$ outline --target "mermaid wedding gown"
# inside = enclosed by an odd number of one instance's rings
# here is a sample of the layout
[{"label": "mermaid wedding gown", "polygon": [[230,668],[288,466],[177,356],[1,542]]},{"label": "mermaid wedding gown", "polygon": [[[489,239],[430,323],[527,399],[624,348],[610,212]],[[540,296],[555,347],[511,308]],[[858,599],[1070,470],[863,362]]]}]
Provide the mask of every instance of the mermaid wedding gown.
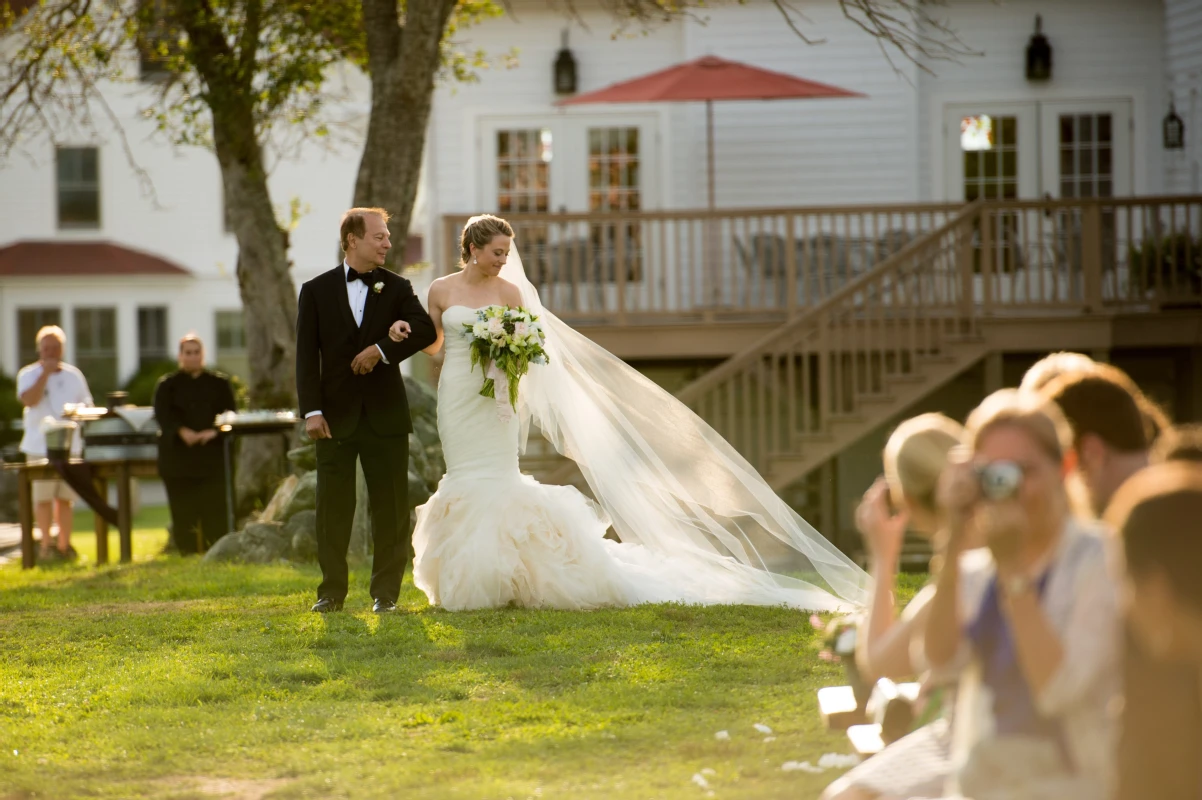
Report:
[{"label": "mermaid wedding gown", "polygon": [[604,537],[610,522],[599,507],[573,487],[543,485],[519,471],[519,418],[500,422],[495,401],[479,395],[483,377],[480,367],[472,369],[464,324],[475,320],[475,309],[453,305],[444,312],[445,358],[438,385],[438,429],[448,470],[434,495],[416,511],[414,580],[433,604],[452,610],[496,607],[514,603],[520,606],[583,609],[677,600],[701,602],[705,597],[688,592],[686,577],[669,564],[658,563],[641,544],[618,544]]},{"label": "mermaid wedding gown", "polygon": [[[494,400],[479,396],[484,374],[472,368],[464,323],[473,321],[476,309],[452,305],[443,315],[446,354],[438,388],[438,426],[448,469],[433,497],[416,511],[414,580],[435,605],[457,610],[509,605],[578,609],[656,602],[775,605],[811,610],[841,610],[866,604],[871,582],[867,574],[788,506],[744,458],[695,413],[670,394],[546,310],[527,277],[515,242],[499,277],[519,287],[523,306],[542,320],[550,363],[532,367],[522,382],[517,416],[502,423]],[[543,485],[520,473],[518,457],[531,422],[563,454],[577,463],[593,498],[571,487]],[[611,526],[621,543],[604,537]]]}]

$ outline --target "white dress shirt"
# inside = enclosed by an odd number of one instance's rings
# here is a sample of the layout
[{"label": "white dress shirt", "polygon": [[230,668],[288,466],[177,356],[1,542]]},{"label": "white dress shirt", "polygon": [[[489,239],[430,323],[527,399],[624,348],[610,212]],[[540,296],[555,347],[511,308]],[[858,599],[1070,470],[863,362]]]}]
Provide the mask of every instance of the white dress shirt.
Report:
[{"label": "white dress shirt", "polygon": [[[363,322],[365,307],[368,296],[369,286],[360,280],[347,281],[346,287],[348,300],[353,317],[357,326],[361,327]],[[348,278],[352,268],[344,261],[343,265],[344,271],[344,278]],[[384,364],[390,363],[380,346],[376,345]],[[321,414],[320,409],[307,413],[306,418]]]},{"label": "white dress shirt", "polygon": [[[20,448],[21,452],[34,457],[45,457],[47,453],[45,439],[40,427],[44,417],[52,417],[57,420],[63,420],[65,405],[83,403],[91,406],[93,402],[86,379],[80,370],[70,364],[60,363],[60,370],[49,376],[41,399],[36,405],[24,408],[23,421],[24,430]],[[16,379],[18,397],[35,385],[42,374],[43,368],[39,361],[21,368]],[[78,431],[72,440],[71,453],[77,457],[82,451],[82,438]]]}]

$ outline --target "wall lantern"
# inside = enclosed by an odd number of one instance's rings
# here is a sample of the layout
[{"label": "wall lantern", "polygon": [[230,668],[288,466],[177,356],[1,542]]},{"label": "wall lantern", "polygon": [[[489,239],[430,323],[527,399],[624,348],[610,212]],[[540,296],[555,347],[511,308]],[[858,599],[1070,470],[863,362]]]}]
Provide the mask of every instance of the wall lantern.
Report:
[{"label": "wall lantern", "polygon": [[577,67],[576,62],[571,52],[568,48],[568,31],[564,30],[562,37],[562,45],[554,64],[554,87],[556,95],[571,95],[577,92]]},{"label": "wall lantern", "polygon": [[1035,19],[1035,31],[1029,41],[1026,52],[1026,78],[1030,81],[1046,81],[1052,78],[1053,55],[1052,47],[1042,32],[1042,19],[1038,14]]},{"label": "wall lantern", "polygon": [[1174,104],[1171,99],[1169,111],[1163,122],[1163,145],[1166,150],[1177,150],[1184,149],[1185,144],[1184,125],[1183,121],[1175,110]]}]

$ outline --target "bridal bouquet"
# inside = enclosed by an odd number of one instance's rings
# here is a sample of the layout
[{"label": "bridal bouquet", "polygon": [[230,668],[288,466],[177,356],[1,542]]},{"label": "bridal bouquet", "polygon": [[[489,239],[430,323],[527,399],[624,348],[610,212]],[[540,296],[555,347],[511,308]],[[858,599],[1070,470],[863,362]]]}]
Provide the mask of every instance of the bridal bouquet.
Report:
[{"label": "bridal bouquet", "polygon": [[[470,354],[472,367],[479,363],[484,365],[485,378],[480,395],[497,399],[498,413],[503,422],[510,419],[517,406],[519,381],[528,371],[530,364],[547,364],[548,358],[543,346],[545,341],[543,329],[538,317],[521,307],[515,308],[492,305],[476,311],[476,322],[463,324],[470,338]],[[507,395],[508,403],[503,401]]]}]

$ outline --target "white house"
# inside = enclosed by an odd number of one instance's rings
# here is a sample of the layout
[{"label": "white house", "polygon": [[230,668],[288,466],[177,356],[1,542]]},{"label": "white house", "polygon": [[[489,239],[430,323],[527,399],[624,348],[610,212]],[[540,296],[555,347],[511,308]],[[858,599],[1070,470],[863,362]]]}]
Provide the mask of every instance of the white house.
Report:
[{"label": "white house", "polygon": [[[892,66],[875,41],[841,15],[832,0],[798,2],[808,34],[826,42],[808,47],[789,30],[772,4],[755,1],[705,10],[703,18],[613,35],[616,25],[599,7],[572,21],[540,4],[517,1],[513,13],[466,31],[464,45],[499,55],[513,46],[519,53],[518,67],[483,70],[478,83],[443,86],[436,96],[414,233],[424,239],[424,257],[443,267],[453,259],[444,236],[443,215],[492,210],[588,211],[699,208],[705,204],[705,130],[702,104],[556,108],[552,72],[566,29],[582,92],[710,54],[856,90],[864,99],[725,103],[715,106],[717,207],[724,209],[961,201],[979,196],[1014,198],[1199,192],[1202,155],[1202,5],[1195,0],[955,0],[942,12],[977,56],[930,64],[931,76],[894,53]],[[175,338],[193,330],[208,341],[215,360],[236,372],[244,369],[242,325],[234,268],[237,244],[224,227],[219,172],[210,152],[168,146],[136,112],[146,98],[125,84],[105,89],[138,163],[154,187],[153,197],[134,171],[114,130],[79,136],[57,151],[46,141],[29,143],[26,154],[0,165],[0,368],[11,374],[32,357],[32,334],[40,324],[58,319],[68,331],[67,358],[88,368],[95,384],[115,385],[135,372],[140,362],[170,354]],[[335,264],[337,217],[351,200],[368,84],[349,67],[339,72],[354,100],[344,108],[346,142],[331,152],[307,145],[297,158],[275,158],[270,184],[282,219],[294,197],[303,211],[290,238],[296,284]],[[1027,81],[1023,58],[1038,14],[1054,53],[1052,79]],[[962,149],[961,124],[991,125],[997,146],[988,156]],[[1185,148],[1166,152],[1161,131],[1172,99],[1185,127]]]}]

